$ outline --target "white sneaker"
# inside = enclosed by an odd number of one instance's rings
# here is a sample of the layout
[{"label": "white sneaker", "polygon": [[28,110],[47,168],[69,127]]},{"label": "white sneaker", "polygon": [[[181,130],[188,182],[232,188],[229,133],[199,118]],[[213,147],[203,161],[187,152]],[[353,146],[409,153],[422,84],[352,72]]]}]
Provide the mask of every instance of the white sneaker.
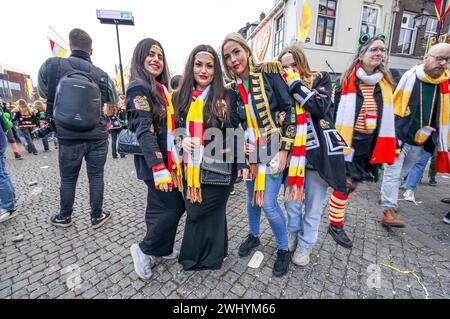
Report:
[{"label": "white sneaker", "polygon": [[288,248],[290,252],[294,252],[296,250],[298,239],[297,235],[293,235],[289,233],[288,234]]},{"label": "white sneaker", "polygon": [[296,249],[293,256],[292,260],[295,265],[303,267],[308,265],[310,261],[310,255],[312,251],[312,248],[305,248],[299,245]]},{"label": "white sneaker", "polygon": [[403,194],[404,200],[409,201],[415,203],[415,198],[414,191],[409,189]]},{"label": "white sneaker", "polygon": [[172,253],[169,255],[161,257],[166,260],[172,260],[177,258],[179,253],[175,248],[174,248]]},{"label": "white sneaker", "polygon": [[150,256],[143,253],[138,244],[133,244],[130,249],[130,250],[134,265],[134,269],[136,273],[140,278],[144,280],[148,280],[151,278],[152,274],[151,267],[153,263],[153,258]]},{"label": "white sneaker", "polygon": [[17,214],[15,210],[13,211],[7,211],[3,209],[0,209],[0,223],[6,222],[6,221],[11,219],[16,216],[17,216]]}]

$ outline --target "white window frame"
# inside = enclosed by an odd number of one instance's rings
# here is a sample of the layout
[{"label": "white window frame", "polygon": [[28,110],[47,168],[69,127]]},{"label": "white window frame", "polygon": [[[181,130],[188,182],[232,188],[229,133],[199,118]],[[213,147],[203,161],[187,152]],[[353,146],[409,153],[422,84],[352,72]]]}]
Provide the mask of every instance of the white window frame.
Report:
[{"label": "white window frame", "polygon": [[[274,24],[273,33],[274,31],[273,40],[274,38],[273,45],[273,57],[277,57],[280,54],[284,47],[284,40],[286,31],[285,26],[286,28],[286,17],[284,13],[285,12],[283,12],[274,19]],[[281,28],[280,30],[277,30],[278,24],[279,19],[283,19],[282,23]],[[276,40],[278,38],[281,33],[281,39]]]},{"label": "white window frame", "polygon": [[[361,18],[361,25],[360,32],[362,33],[363,24],[369,26],[375,26],[375,32],[372,36],[376,35],[378,33],[380,22],[381,8],[378,6],[366,4],[364,2]],[[369,24],[364,22],[363,17],[364,19],[364,8],[366,7],[371,9],[375,9],[377,12],[377,16],[376,25]]]},{"label": "white window frame", "polygon": [[[405,42],[403,42],[402,48],[399,53],[402,54],[409,55],[413,55],[415,46],[416,45],[417,35],[417,28],[414,21],[414,25],[413,28],[407,27],[409,28],[407,28],[400,26],[400,29],[404,29],[412,31],[411,44],[409,51],[410,52],[404,52],[404,48]],[[401,16],[402,21],[401,26],[403,23],[403,19],[405,15],[409,15],[412,19],[414,18],[415,14],[411,12],[404,11],[402,17]],[[401,46],[400,45],[400,37],[398,40],[397,47]]]}]

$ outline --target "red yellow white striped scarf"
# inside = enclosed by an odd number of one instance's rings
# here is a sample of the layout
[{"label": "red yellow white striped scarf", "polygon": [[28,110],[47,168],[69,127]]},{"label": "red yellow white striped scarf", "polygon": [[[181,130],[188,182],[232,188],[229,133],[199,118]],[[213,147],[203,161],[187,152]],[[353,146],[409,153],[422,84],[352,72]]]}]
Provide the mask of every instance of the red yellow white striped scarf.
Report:
[{"label": "red yellow white striped scarf", "polygon": [[[239,93],[241,99],[244,104],[245,108],[247,123],[246,135],[248,138],[250,143],[257,145],[261,145],[265,143],[264,139],[262,138],[261,131],[258,125],[257,117],[252,104],[252,100],[250,90],[247,92],[241,79],[237,78],[238,89]],[[255,178],[253,193],[252,198],[252,204],[254,207],[255,201],[258,206],[262,207],[264,198],[265,182],[267,169],[267,164],[260,163],[258,164],[250,164],[250,168],[251,176]]]},{"label": "red yellow white striped scarf", "polygon": [[349,154],[352,145],[353,133],[355,123],[356,111],[356,100],[357,88],[355,82],[357,77],[364,80],[377,79],[382,91],[383,106],[381,123],[376,142],[370,162],[372,164],[379,164],[386,163],[392,165],[395,161],[396,155],[395,119],[394,115],[392,87],[385,79],[378,74],[368,76],[359,63],[354,70],[346,81],[342,88],[341,99],[338,108],[336,120],[336,131],[343,137],[349,148],[344,150],[344,154]]},{"label": "red yellow white striped scarf", "polygon": [[167,118],[167,148],[168,170],[170,174],[172,179],[173,185],[181,191],[183,191],[182,168],[181,162],[179,158],[175,144],[174,135],[175,137],[175,121],[174,108],[172,104],[171,97],[166,87],[159,83],[155,81],[161,92],[165,102],[167,110],[166,116]]},{"label": "red yellow white striped scarf", "polygon": [[204,106],[210,87],[208,86],[197,98],[193,97],[193,100],[189,108],[186,121],[186,126],[187,136],[192,138],[200,145],[194,152],[186,154],[185,160],[188,191],[188,197],[191,203],[202,203],[202,196],[200,178],[200,170],[203,157],[204,147],[204,129],[203,112]]},{"label": "red yellow white striped scarf", "polygon": [[[303,197],[303,189],[305,173],[306,157],[307,122],[307,113],[303,107],[303,106],[296,102],[296,133],[288,171],[288,186],[285,193],[286,200],[293,201],[295,200],[302,201]],[[290,69],[285,69],[283,76],[285,80],[288,84],[296,81],[300,81],[300,75],[296,70]]]},{"label": "red yellow white striped scarf", "polygon": [[425,73],[423,64],[415,66],[404,74],[400,81],[394,94],[394,98],[395,114],[401,117],[406,116],[409,111],[407,110],[416,79],[418,79],[423,82],[433,84],[439,84],[440,98],[439,131],[439,139],[436,166],[436,171],[439,173],[450,173],[450,163],[447,144],[448,139],[450,111],[449,90],[449,71],[447,70],[437,79],[432,78]]}]

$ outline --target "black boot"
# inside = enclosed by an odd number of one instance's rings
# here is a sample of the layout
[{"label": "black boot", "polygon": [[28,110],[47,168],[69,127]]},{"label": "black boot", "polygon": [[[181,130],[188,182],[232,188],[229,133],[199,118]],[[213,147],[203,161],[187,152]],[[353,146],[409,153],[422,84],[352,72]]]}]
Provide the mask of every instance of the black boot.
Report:
[{"label": "black boot", "polygon": [[345,248],[350,249],[354,246],[352,242],[348,237],[344,230],[343,226],[335,226],[330,224],[329,227],[328,231],[329,233],[333,238],[336,242],[338,244]]}]

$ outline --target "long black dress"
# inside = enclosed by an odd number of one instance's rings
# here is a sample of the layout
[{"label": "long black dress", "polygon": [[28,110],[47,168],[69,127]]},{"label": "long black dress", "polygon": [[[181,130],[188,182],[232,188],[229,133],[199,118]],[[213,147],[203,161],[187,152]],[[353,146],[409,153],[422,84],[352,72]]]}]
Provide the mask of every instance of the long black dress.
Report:
[{"label": "long black dress", "polygon": [[[184,198],[187,215],[184,233],[179,258],[179,263],[182,264],[184,270],[216,270],[221,268],[224,259],[227,255],[228,249],[228,241],[226,211],[226,207],[229,196],[236,178],[237,165],[233,164],[233,171],[231,185],[227,186],[222,186],[202,185],[202,195],[203,199],[201,204],[197,203],[193,204],[187,199],[186,192],[187,186],[185,185]],[[227,124],[222,126],[223,133],[225,137],[226,127],[238,128],[239,124],[235,110],[236,98],[235,93],[227,90],[228,104],[233,105],[227,108],[234,113],[230,115],[231,121]],[[179,127],[183,127],[185,123],[178,123]]]}]

